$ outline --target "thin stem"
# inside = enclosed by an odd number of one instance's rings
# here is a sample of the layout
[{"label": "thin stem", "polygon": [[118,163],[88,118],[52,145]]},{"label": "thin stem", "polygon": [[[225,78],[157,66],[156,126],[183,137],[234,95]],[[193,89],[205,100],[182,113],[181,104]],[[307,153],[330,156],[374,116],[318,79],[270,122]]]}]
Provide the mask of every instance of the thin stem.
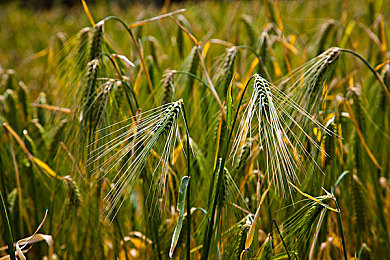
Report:
[{"label": "thin stem", "polygon": [[289,253],[289,249],[288,249],[287,245],[284,240],[277,224],[275,220],[275,218],[273,218],[272,222],[274,223],[279,234],[279,236],[281,239],[283,245],[286,251],[288,258],[291,260],[291,257]]},{"label": "thin stem", "polygon": [[[336,197],[334,197],[336,206],[337,211],[338,209],[337,219],[339,230],[342,240],[343,249],[344,255],[345,260],[347,260],[347,253],[345,240],[342,223],[341,216],[341,211],[338,204]],[[332,190],[332,193],[333,195],[338,185],[345,176],[351,172],[348,171],[344,171],[339,177],[336,182]]]},{"label": "thin stem", "polygon": [[152,99],[154,104],[156,104],[156,100],[155,100],[153,84],[151,80],[151,78],[145,62],[143,54],[141,47],[138,42],[135,36],[132,31],[130,26],[127,26],[125,22],[119,18],[115,16],[107,16],[103,21],[105,22],[109,20],[114,20],[119,22],[124,26],[126,30],[129,34],[135,45],[137,52],[138,52],[142,67],[144,70],[147,80],[150,92],[151,92]]},{"label": "thin stem", "polygon": [[[190,260],[190,255],[191,247],[190,249],[191,233],[191,216],[190,195],[190,187],[191,181],[188,182],[187,191],[187,253],[187,259]],[[184,107],[182,104],[182,108],[184,120],[186,128],[187,146],[187,171],[188,169],[187,176],[191,178],[190,171],[190,138],[188,126],[187,119]]]},{"label": "thin stem", "polygon": [[[223,170],[223,166],[224,162],[222,162],[222,158],[220,158],[220,161],[218,169],[217,178],[217,183],[215,192],[213,198],[213,205],[210,219],[209,220],[209,224],[206,230],[205,239],[204,243],[203,244],[204,251],[203,251],[201,259],[205,260],[208,259],[208,255],[209,251],[213,228],[214,222],[215,211],[216,211],[217,200],[216,200],[218,189],[220,185],[221,180],[220,179],[221,171]],[[213,182],[211,185],[211,189],[213,189]]]},{"label": "thin stem", "polygon": [[[227,142],[228,145],[230,141],[231,140],[235,124],[238,116],[239,110],[243,100],[243,98],[251,80],[255,77],[253,76],[251,77],[250,77],[244,89],[240,98],[240,100],[237,107],[234,119],[232,125],[228,141]],[[228,147],[224,147],[224,157],[226,157],[228,149]]]},{"label": "thin stem", "polygon": [[336,197],[335,200],[336,207],[339,212],[337,215],[338,224],[339,230],[342,240],[343,249],[344,255],[344,259],[346,260],[348,259],[347,254],[347,252],[345,240],[343,229],[341,215],[341,213]]},{"label": "thin stem", "polygon": [[334,194],[337,187],[341,181],[346,175],[350,173],[349,171],[344,171],[339,177],[336,182],[332,190],[332,194]]},{"label": "thin stem", "polygon": [[[250,82],[253,78],[253,75],[248,81],[243,91],[238,104],[235,115],[230,131],[226,131],[225,137],[224,139],[225,141],[222,152],[222,158],[219,158],[220,162],[218,168],[216,189],[213,198],[213,205],[210,219],[209,220],[209,224],[206,230],[205,239],[203,244],[204,250],[201,259],[208,259],[208,255],[210,246],[211,239],[213,231],[215,213],[216,209],[217,202],[216,197],[222,181],[221,178],[225,163],[229,144],[231,139],[236,121],[238,116],[239,110],[243,100],[244,95],[248,87]],[[213,184],[212,182],[209,189],[213,189]],[[229,133],[229,137],[227,139],[226,137]]]},{"label": "thin stem", "polygon": [[[124,75],[120,68],[118,66],[116,62],[112,57],[112,56],[104,52],[100,54],[103,56],[106,56],[110,61],[117,72],[121,79],[121,81],[130,91],[135,103],[137,110],[139,109],[139,105],[135,94],[133,90],[123,77]],[[125,90],[126,97],[129,103],[131,111],[134,116],[136,115],[133,107],[131,103],[131,102],[125,87],[124,91]]]},{"label": "thin stem", "polygon": [[23,228],[23,212],[22,201],[23,203],[22,195],[22,191],[21,187],[19,170],[15,154],[11,139],[8,132],[7,128],[4,128],[5,130],[6,135],[9,140],[9,143],[11,154],[14,167],[16,183],[17,185],[18,205],[19,212],[18,217],[19,215],[19,225],[20,231],[19,229],[20,234],[23,234],[24,233]]},{"label": "thin stem", "polygon": [[377,71],[370,65],[366,59],[365,59],[359,54],[351,50],[347,49],[340,49],[340,51],[346,52],[351,54],[355,56],[361,60],[370,70],[375,76],[379,82],[381,87],[385,94],[388,102],[390,105],[390,93],[387,87],[383,81],[383,80]]},{"label": "thin stem", "polygon": [[209,84],[209,87],[220,108],[223,115],[227,114],[226,113],[223,105],[214,87],[210,77],[207,71],[207,70],[200,48],[197,49],[198,54],[204,74]]},{"label": "thin stem", "polygon": [[180,71],[172,70],[173,74],[182,74],[192,77],[200,82],[207,88],[211,90],[211,89],[208,84],[199,77],[196,75],[192,73],[184,71]]},{"label": "thin stem", "polygon": [[237,46],[238,49],[246,49],[253,53],[257,58],[262,65],[268,81],[271,81],[271,78],[265,65],[261,57],[256,51],[255,49],[249,46]]},{"label": "thin stem", "polygon": [[186,11],[186,9],[181,9],[168,13],[158,16],[143,20],[135,22],[128,27],[132,28],[140,26],[156,21],[161,20],[161,19],[171,17],[173,15],[181,13]]}]

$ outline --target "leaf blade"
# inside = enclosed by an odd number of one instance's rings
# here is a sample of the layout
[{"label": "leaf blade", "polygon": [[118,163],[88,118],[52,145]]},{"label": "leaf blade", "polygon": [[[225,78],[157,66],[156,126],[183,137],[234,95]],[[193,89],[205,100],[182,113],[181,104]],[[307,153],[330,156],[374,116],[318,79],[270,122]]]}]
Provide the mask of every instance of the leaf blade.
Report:
[{"label": "leaf blade", "polygon": [[183,225],[184,213],[185,197],[188,185],[190,178],[189,176],[184,176],[181,181],[178,204],[177,208],[179,212],[179,218],[172,237],[171,245],[169,253],[169,257],[172,258],[174,250],[177,244],[182,226]]}]

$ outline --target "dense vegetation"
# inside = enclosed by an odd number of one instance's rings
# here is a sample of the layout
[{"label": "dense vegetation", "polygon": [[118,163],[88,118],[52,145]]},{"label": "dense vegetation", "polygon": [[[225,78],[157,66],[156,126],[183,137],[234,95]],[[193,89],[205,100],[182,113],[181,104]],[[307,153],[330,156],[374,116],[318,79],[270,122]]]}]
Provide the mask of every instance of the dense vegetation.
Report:
[{"label": "dense vegetation", "polygon": [[388,44],[388,6],[382,1],[264,1],[166,4],[161,8],[136,4],[125,8],[114,4],[83,7],[81,3],[72,9],[28,10],[11,3],[0,7],[0,127],[0,185],[1,195],[0,256],[5,258],[56,259],[164,259],[168,258],[217,259],[384,259],[390,255],[390,162],[389,158],[390,140],[390,70]]}]

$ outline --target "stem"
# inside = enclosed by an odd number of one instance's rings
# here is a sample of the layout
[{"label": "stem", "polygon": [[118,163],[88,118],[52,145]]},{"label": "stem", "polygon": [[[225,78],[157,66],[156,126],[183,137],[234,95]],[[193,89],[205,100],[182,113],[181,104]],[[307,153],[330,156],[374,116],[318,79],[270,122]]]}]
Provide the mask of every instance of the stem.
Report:
[{"label": "stem", "polygon": [[[191,215],[190,196],[190,187],[191,181],[188,182],[187,191],[187,240],[187,259],[190,260],[190,254],[191,230]],[[185,123],[186,128],[187,146],[187,167],[188,173],[187,171],[187,176],[191,177],[190,172],[190,137],[189,133],[187,120],[185,110],[183,105],[182,107],[183,115]]]},{"label": "stem", "polygon": [[[342,240],[343,249],[344,255],[345,260],[347,260],[347,253],[345,240],[342,223],[341,216],[341,211],[338,204],[336,197],[334,197],[335,199],[336,209],[338,210],[337,219],[339,230]],[[333,195],[338,185],[345,176],[351,172],[348,171],[344,171],[339,177],[334,186],[332,190],[332,193]]]},{"label": "stem", "polygon": [[131,103],[130,98],[127,91],[126,92],[127,87],[129,89],[131,94],[133,97],[137,110],[139,109],[139,105],[135,94],[133,90],[130,86],[124,79],[123,77],[124,75],[122,71],[117,65],[116,61],[107,53],[101,53],[102,56],[106,56],[110,61],[120,77],[120,81],[125,85],[124,89],[126,96],[127,99],[129,103],[131,111],[134,117],[136,114],[136,110],[135,112],[133,106]]},{"label": "stem", "polygon": [[341,213],[336,197],[335,200],[336,207],[339,212],[337,215],[338,224],[339,230],[342,240],[343,249],[344,255],[344,259],[347,260],[347,253],[345,239],[343,229],[341,217]]},{"label": "stem", "polygon": [[22,196],[22,192],[20,180],[20,176],[17,162],[15,154],[10,136],[8,130],[5,128],[4,127],[6,135],[9,140],[9,143],[11,154],[14,167],[16,183],[17,185],[18,200],[19,220],[19,234],[23,234],[24,233],[23,226],[23,210],[22,203],[23,201]]},{"label": "stem", "polygon": [[[224,162],[222,158],[220,158],[220,161],[218,169],[216,190],[213,197],[213,204],[211,216],[209,220],[209,224],[206,230],[205,239],[204,243],[203,244],[204,250],[202,254],[201,259],[205,259],[204,260],[208,259],[208,255],[209,251],[213,228],[214,222],[215,211],[216,211],[217,200],[216,200],[218,189],[220,185],[221,179],[220,181],[221,172],[223,169]],[[213,188],[212,186],[211,189]]]},{"label": "stem", "polygon": [[[237,107],[234,119],[232,125],[230,129],[230,134],[227,130],[225,135],[229,135],[228,140],[226,137],[222,152],[222,158],[219,158],[220,161],[218,169],[217,178],[217,183],[215,192],[213,198],[213,204],[211,216],[209,220],[209,224],[206,230],[205,239],[203,244],[204,250],[201,259],[208,259],[208,255],[210,246],[211,239],[213,231],[215,213],[216,209],[217,201],[216,199],[219,188],[220,187],[222,172],[224,169],[228,148],[233,132],[234,127],[236,122],[241,104],[245,93],[253,76],[248,80],[248,81],[244,89]],[[210,187],[210,189],[213,189],[213,182]]]},{"label": "stem", "polygon": [[383,80],[377,71],[369,64],[367,60],[357,53],[351,50],[347,49],[340,49],[341,51],[349,53],[355,56],[361,60],[370,70],[375,76],[379,82],[381,87],[385,94],[388,102],[390,105],[390,93],[387,87],[383,81]]},{"label": "stem", "polygon": [[5,204],[1,191],[0,190],[1,206],[1,212],[5,229],[6,237],[5,236],[8,246],[8,251],[11,260],[16,260],[15,253],[13,238],[11,229],[9,221]]},{"label": "stem", "polygon": [[211,90],[211,89],[208,84],[199,77],[196,75],[192,73],[184,71],[180,71],[172,70],[173,74],[182,74],[192,77],[200,82],[207,88]]},{"label": "stem", "polygon": [[213,85],[210,77],[207,71],[207,70],[203,57],[199,48],[197,50],[198,54],[204,74],[209,84],[209,87],[212,93],[212,94],[217,102],[220,108],[223,115],[225,115],[225,110],[223,105]]},{"label": "stem", "polygon": [[256,51],[255,49],[249,46],[237,46],[238,49],[246,49],[252,52],[257,58],[262,65],[268,81],[271,81],[271,78],[266,67],[266,66],[261,57]]},{"label": "stem", "polygon": [[336,182],[332,190],[332,193],[333,195],[337,187],[341,181],[346,175],[350,173],[349,171],[344,171],[339,177]]},{"label": "stem", "polygon": [[152,83],[149,72],[145,63],[145,62],[142,50],[136,38],[131,29],[131,27],[127,26],[125,22],[119,18],[115,16],[107,16],[103,21],[105,22],[109,20],[114,20],[120,22],[125,28],[128,33],[129,33],[130,37],[133,41],[137,51],[138,52],[142,67],[144,70],[147,80],[150,92],[151,92],[152,99],[154,104],[156,104],[156,100],[155,100],[153,84]]},{"label": "stem", "polygon": [[[286,251],[288,258],[291,260],[291,257],[289,253],[289,249],[288,249],[287,245],[284,240],[277,224],[275,220],[275,218],[273,218],[272,222],[274,223],[281,239],[283,245]],[[271,231],[272,233],[272,230]]]}]

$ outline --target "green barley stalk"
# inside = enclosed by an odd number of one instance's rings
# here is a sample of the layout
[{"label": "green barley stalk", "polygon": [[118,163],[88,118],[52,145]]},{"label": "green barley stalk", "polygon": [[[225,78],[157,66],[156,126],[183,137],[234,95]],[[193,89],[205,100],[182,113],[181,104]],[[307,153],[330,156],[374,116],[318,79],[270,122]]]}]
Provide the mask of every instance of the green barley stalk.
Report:
[{"label": "green barley stalk", "polygon": [[[365,135],[365,129],[366,127],[364,114],[363,109],[363,104],[362,104],[360,91],[356,88],[350,88],[349,90],[351,94],[353,102],[353,109],[354,115],[357,121],[359,128],[363,135]],[[354,140],[354,144],[353,148],[354,154],[354,162],[357,172],[357,173],[360,177],[362,172],[364,171],[363,166],[363,159],[360,139],[357,133],[355,133]]]},{"label": "green barley stalk", "polygon": [[236,179],[239,175],[242,175],[245,168],[248,162],[248,158],[250,157],[251,151],[251,140],[247,139],[241,149],[241,152],[237,159],[237,165],[234,170]]},{"label": "green barley stalk", "polygon": [[[228,151],[229,144],[232,136],[234,127],[237,120],[239,109],[242,103],[244,95],[252,79],[254,79],[254,85],[252,95],[246,107],[232,147],[233,161],[236,154],[240,147],[240,143],[250,135],[253,115],[257,115],[259,121],[258,130],[260,135],[260,139],[264,144],[264,149],[266,153],[267,165],[267,170],[271,172],[278,183],[277,187],[281,187],[283,192],[288,180],[298,180],[294,169],[302,165],[300,160],[295,161],[292,154],[287,145],[286,139],[290,143],[294,142],[295,146],[302,150],[305,154],[305,150],[302,144],[293,133],[289,133],[291,137],[286,134],[290,129],[287,123],[282,115],[289,119],[298,126],[299,125],[288,113],[284,105],[299,111],[301,115],[310,120],[320,128],[326,131],[325,127],[320,124],[310,115],[278,89],[259,75],[255,74],[248,81],[241,96],[233,121],[228,124],[222,148],[221,156],[216,168],[216,180],[215,191],[210,201],[211,205],[210,215],[207,229],[204,238],[202,255],[201,259],[207,259],[208,257],[212,236],[214,232],[215,218],[218,203],[217,199],[217,195],[223,184],[223,173]],[[309,140],[319,149],[318,144],[305,133],[302,129],[298,127]],[[210,185],[211,189],[214,189],[214,185]],[[290,185],[288,187],[291,195]],[[297,149],[293,149],[295,153]]]},{"label": "green barley stalk", "polygon": [[2,103],[2,114],[4,118],[8,121],[12,128],[16,130],[18,132],[20,132],[22,127],[21,122],[20,120],[15,120],[20,117],[18,116],[19,109],[17,108],[18,104],[18,100],[17,95],[14,90],[10,89],[7,89],[4,94],[3,97],[4,97],[4,101]]},{"label": "green barley stalk", "polygon": [[245,242],[247,235],[248,230],[249,232],[250,225],[246,224],[242,225],[241,225],[237,234],[237,238],[235,239],[234,254],[234,259],[239,259],[240,257],[240,255],[243,250],[245,246]]},{"label": "green barley stalk", "polygon": [[[336,139],[335,135],[327,135],[325,138],[325,151],[328,156],[325,159],[325,165],[331,165],[332,161],[334,160],[336,155],[335,151],[335,147]],[[331,123],[329,127],[330,129],[333,133],[337,134],[337,129],[335,124],[333,123]]]},{"label": "green barley stalk", "polygon": [[48,154],[46,158],[49,160],[52,160],[55,156],[59,147],[59,145],[63,138],[67,120],[65,119],[64,119],[60,121],[56,130],[56,131],[53,136],[49,146],[49,150]]},{"label": "green barley stalk", "polygon": [[148,38],[150,54],[152,56],[154,63],[159,71],[160,71],[159,60],[159,55],[157,54],[157,50],[161,49],[159,45],[158,46],[158,41],[155,37],[151,36],[148,37]]},{"label": "green barley stalk", "polygon": [[273,248],[273,240],[272,235],[269,234],[260,249],[257,258],[260,259],[273,259],[275,255],[275,252]]}]

